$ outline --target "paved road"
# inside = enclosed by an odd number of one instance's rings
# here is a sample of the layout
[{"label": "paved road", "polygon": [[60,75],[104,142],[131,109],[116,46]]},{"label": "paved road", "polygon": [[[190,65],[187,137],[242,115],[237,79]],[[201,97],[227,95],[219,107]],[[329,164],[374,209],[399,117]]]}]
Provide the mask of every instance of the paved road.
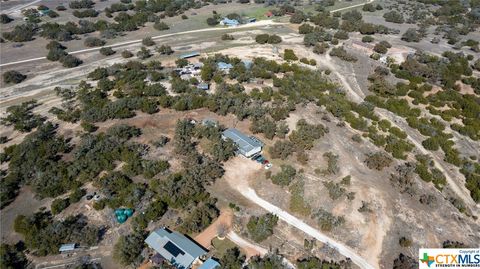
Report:
[{"label": "paved road", "polygon": [[353,263],[354,263],[363,269],[373,269],[377,267],[372,265],[353,250],[347,246],[331,238],[294,216],[274,205],[258,196],[251,187],[241,189],[237,188],[243,196],[266,210],[271,213],[277,215],[280,219],[284,221],[290,225],[295,227],[301,231],[334,248],[342,255],[351,259]]}]

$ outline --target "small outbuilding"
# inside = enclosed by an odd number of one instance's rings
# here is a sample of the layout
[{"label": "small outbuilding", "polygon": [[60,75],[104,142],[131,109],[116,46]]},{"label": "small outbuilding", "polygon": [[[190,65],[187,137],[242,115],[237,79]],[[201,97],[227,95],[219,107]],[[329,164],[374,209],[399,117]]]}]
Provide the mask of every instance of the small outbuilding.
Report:
[{"label": "small outbuilding", "polygon": [[235,19],[231,19],[225,18],[220,21],[220,25],[228,26],[233,27],[237,26],[241,23],[237,20]]},{"label": "small outbuilding", "polygon": [[180,59],[186,59],[195,57],[200,56],[200,53],[196,51],[194,52],[186,53],[179,56]]},{"label": "small outbuilding", "polygon": [[222,133],[222,139],[231,139],[237,146],[238,153],[243,155],[248,158],[252,157],[258,154],[262,151],[263,143],[255,137],[250,136],[250,137],[242,133],[238,130],[233,128],[229,128]]},{"label": "small outbuilding", "polygon": [[207,83],[200,83],[197,85],[197,89],[202,90],[209,90],[209,84]]},{"label": "small outbuilding", "polygon": [[230,69],[233,68],[233,65],[229,63],[222,62],[218,62],[217,65],[217,67],[220,71],[229,72]]},{"label": "small outbuilding", "polygon": [[62,244],[59,249],[59,252],[63,253],[68,252],[74,251],[76,248],[76,244],[74,243],[71,243],[67,244]]},{"label": "small outbuilding", "polygon": [[211,258],[207,259],[198,269],[215,269],[220,268],[220,263],[215,260]]}]

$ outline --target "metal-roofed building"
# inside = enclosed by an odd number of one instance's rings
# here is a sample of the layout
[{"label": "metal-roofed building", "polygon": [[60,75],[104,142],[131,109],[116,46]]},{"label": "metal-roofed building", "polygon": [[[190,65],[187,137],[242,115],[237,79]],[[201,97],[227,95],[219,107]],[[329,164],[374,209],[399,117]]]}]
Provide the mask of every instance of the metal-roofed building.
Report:
[{"label": "metal-roofed building", "polygon": [[207,259],[198,269],[215,269],[220,268],[220,263],[219,263],[215,260],[211,258]]},{"label": "metal-roofed building", "polygon": [[220,25],[231,26],[237,26],[241,23],[237,20],[235,19],[231,19],[225,18],[220,21]]},{"label": "metal-roofed building", "polygon": [[222,138],[225,139],[229,138],[236,144],[238,148],[238,152],[248,158],[253,156],[261,152],[263,145],[263,143],[254,137],[249,137],[242,133],[238,130],[233,128],[229,128],[222,133]]},{"label": "metal-roofed building", "polygon": [[171,231],[166,228],[161,228],[154,231],[145,239],[145,243],[151,248],[153,249],[166,260],[170,262],[174,266],[179,269],[187,269],[191,268],[192,264],[198,260],[200,256],[205,255],[207,251],[190,239],[183,235],[177,232]]},{"label": "metal-roofed building", "polygon": [[76,245],[75,243],[71,243],[69,244],[62,244],[59,249],[59,252],[67,252],[72,251],[76,249]]},{"label": "metal-roofed building", "polygon": [[222,62],[218,62],[217,64],[217,68],[221,70],[222,71],[228,72],[229,70],[233,68],[233,65],[229,63]]},{"label": "metal-roofed building", "polygon": [[199,56],[200,56],[200,53],[198,52],[189,52],[191,53],[186,53],[179,56],[180,59],[185,59],[194,57]]}]

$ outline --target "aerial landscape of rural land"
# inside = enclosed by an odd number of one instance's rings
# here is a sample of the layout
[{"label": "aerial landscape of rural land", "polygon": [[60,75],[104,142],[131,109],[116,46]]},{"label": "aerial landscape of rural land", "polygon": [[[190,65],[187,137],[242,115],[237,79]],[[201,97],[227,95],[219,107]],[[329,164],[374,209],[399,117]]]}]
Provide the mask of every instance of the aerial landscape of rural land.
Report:
[{"label": "aerial landscape of rural land", "polygon": [[164,269],[353,269],[480,268],[480,0],[0,0],[0,269],[32,268],[111,269],[119,268]]}]

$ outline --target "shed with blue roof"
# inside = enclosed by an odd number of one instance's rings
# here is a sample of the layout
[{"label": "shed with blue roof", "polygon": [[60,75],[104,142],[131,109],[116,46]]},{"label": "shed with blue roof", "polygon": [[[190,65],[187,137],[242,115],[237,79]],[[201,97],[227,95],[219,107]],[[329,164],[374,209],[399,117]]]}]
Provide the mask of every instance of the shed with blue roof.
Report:
[{"label": "shed with blue roof", "polygon": [[220,268],[220,263],[215,260],[211,258],[207,259],[198,269],[215,269]]}]

